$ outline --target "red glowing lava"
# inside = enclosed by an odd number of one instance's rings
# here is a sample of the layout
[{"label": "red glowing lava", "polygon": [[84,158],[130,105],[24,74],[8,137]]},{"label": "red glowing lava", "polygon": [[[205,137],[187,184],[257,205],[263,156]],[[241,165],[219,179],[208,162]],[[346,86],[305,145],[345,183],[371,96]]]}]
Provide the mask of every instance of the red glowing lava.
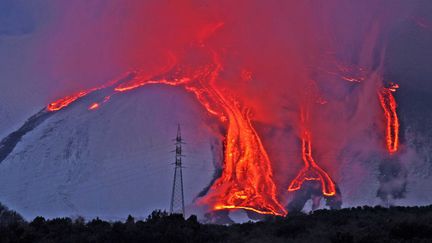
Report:
[{"label": "red glowing lava", "polygon": [[94,103],[90,105],[88,109],[90,110],[94,110],[99,108],[100,107],[99,103]]},{"label": "red glowing lava", "polygon": [[[305,180],[315,180],[321,182],[322,189],[322,193],[326,196],[335,196],[336,192],[335,184],[328,174],[321,168],[318,165],[315,161],[312,155],[312,145],[311,132],[304,128],[301,135],[302,149],[302,159],[304,163],[304,167],[300,171],[294,180],[290,184],[287,191],[295,191],[300,189],[302,185]],[[304,117],[302,113],[302,120],[304,123]]]},{"label": "red glowing lava", "polygon": [[396,84],[392,84],[387,88],[383,87],[378,93],[379,100],[382,108],[384,112],[386,123],[386,146],[389,153],[392,154],[398,151],[399,143],[399,129],[400,125],[397,113],[397,104],[393,94],[399,86]]},{"label": "red glowing lava", "polygon": [[[286,211],[276,198],[276,187],[273,181],[271,163],[258,135],[250,122],[249,112],[246,108],[242,109],[236,100],[225,92],[221,92],[214,84],[217,79],[222,66],[216,55],[213,51],[213,63],[195,69],[185,77],[174,78],[170,80],[166,79],[154,80],[142,79],[142,75],[137,75],[134,79],[115,88],[116,91],[125,92],[148,84],[183,85],[186,90],[193,93],[210,114],[217,116],[219,120],[227,124],[227,132],[225,139],[224,165],[222,174],[211,187],[209,193],[201,199],[201,202],[212,206],[212,210],[233,209],[244,209],[263,214],[285,215]],[[174,73],[184,73],[185,68]]]},{"label": "red glowing lava", "polygon": [[247,111],[243,113],[232,103],[227,102],[226,105],[228,117],[228,131],[226,137],[226,150],[224,156],[224,163],[223,174],[213,185],[209,193],[203,200],[213,205],[215,210],[220,209],[242,208],[247,209],[263,214],[285,215],[286,211],[277,200],[276,193],[276,188],[272,179],[272,170],[270,160],[260,140],[250,121],[249,116]]},{"label": "red glowing lava", "polygon": [[67,96],[51,103],[47,106],[47,110],[52,111],[57,111],[62,109],[68,106],[75,101],[80,98],[86,95],[92,91],[93,90],[90,90],[86,91],[81,91],[69,96]]},{"label": "red glowing lava", "polygon": [[[121,80],[125,77],[127,77],[130,72],[127,72],[126,75],[124,74],[119,78],[110,81],[100,86],[86,90],[77,92],[77,93],[64,97],[53,102],[48,105],[47,108],[48,111],[53,112],[61,110],[67,107],[79,99],[95,91],[110,87],[112,86]],[[104,99],[103,103],[107,102],[111,97],[107,95]],[[100,106],[96,107],[93,107],[93,109],[88,109],[91,110],[96,109]],[[92,106],[94,105],[93,103]]]},{"label": "red glowing lava", "polygon": [[[154,80],[150,79],[141,72],[137,71],[131,80],[121,83],[114,87],[114,92],[124,93],[150,84],[161,84],[175,86],[181,85],[188,91],[194,94],[199,102],[209,113],[218,117],[220,121],[226,124],[227,130],[225,137],[224,165],[222,174],[211,187],[207,194],[199,202],[210,206],[212,210],[235,209],[246,209],[262,214],[285,215],[287,212],[277,199],[275,186],[272,173],[271,163],[259,137],[251,123],[249,109],[241,107],[236,99],[225,92],[220,91],[215,84],[222,66],[216,53],[208,50],[212,57],[212,63],[198,67],[178,67],[165,78]],[[65,107],[79,98],[97,89],[92,89],[71,100],[67,103],[63,103],[60,109]],[[97,109],[100,105],[96,103],[91,105],[89,109]]]},{"label": "red glowing lava", "polygon": [[152,84],[164,84],[174,86],[183,84],[189,82],[190,80],[189,78],[185,78],[170,80],[163,79],[161,80],[150,80],[148,76],[143,74],[140,72],[136,72],[135,77],[131,80],[127,82],[119,84],[118,86],[114,88],[115,91],[120,92],[124,92],[133,90],[145,85]]}]

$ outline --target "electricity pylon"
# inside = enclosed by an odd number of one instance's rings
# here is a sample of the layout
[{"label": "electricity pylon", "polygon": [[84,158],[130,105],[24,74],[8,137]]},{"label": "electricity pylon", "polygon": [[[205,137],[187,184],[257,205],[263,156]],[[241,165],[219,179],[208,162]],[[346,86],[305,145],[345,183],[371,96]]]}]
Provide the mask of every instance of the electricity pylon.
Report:
[{"label": "electricity pylon", "polygon": [[175,154],[175,166],[173,184],[172,189],[172,193],[170,207],[170,214],[181,214],[185,217],[184,198],[183,184],[182,169],[182,144],[184,144],[181,136],[181,132],[180,125],[178,125],[177,135],[175,141],[175,147],[176,145]]}]

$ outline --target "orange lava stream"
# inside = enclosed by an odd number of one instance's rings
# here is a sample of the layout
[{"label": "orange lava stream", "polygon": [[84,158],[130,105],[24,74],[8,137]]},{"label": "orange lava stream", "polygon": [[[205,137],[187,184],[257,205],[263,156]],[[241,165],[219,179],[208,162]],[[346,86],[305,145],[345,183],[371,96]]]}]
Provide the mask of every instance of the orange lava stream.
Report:
[{"label": "orange lava stream", "polygon": [[80,98],[84,96],[93,91],[94,90],[89,90],[85,91],[81,91],[69,96],[67,96],[56,101],[51,103],[47,106],[47,110],[50,111],[58,111],[68,106],[75,101]]},{"label": "orange lava stream", "polygon": [[[53,112],[61,110],[67,107],[74,102],[83,97],[95,91],[113,86],[114,84],[118,82],[119,79],[114,79],[98,87],[93,88],[86,90],[80,91],[71,95],[62,98],[50,103],[47,107],[46,109],[51,112]],[[109,100],[110,97],[105,97],[104,103]],[[94,108],[89,110],[97,109],[100,106],[96,107],[92,107]],[[92,106],[94,105],[93,103]]]},{"label": "orange lava stream", "polygon": [[99,103],[93,103],[93,105],[92,103],[88,109],[90,110],[94,110],[99,108],[100,107]]},{"label": "orange lava stream", "polygon": [[392,86],[388,88],[383,88],[378,92],[378,96],[380,101],[381,106],[383,109],[386,121],[386,147],[390,154],[392,154],[398,151],[399,143],[399,129],[400,125],[396,109],[397,108],[397,104],[393,94],[399,86],[396,84],[392,84]]},{"label": "orange lava stream", "polygon": [[[329,175],[321,168],[318,165],[315,161],[312,155],[312,148],[311,133],[308,129],[304,129],[301,139],[302,143],[302,159],[304,163],[304,167],[300,171],[294,180],[290,184],[287,191],[295,191],[300,189],[302,185],[305,180],[316,180],[321,182],[322,189],[322,193],[326,196],[335,196],[336,192],[335,184]],[[302,114],[302,120],[304,119],[303,112]]]},{"label": "orange lava stream", "polygon": [[[214,82],[219,78],[219,74],[222,69],[222,65],[216,52],[205,50],[212,54],[213,60],[210,64],[190,67],[177,65],[167,72],[164,78],[151,79],[142,72],[135,72],[132,79],[118,84],[110,82],[110,86],[116,85],[113,89],[114,93],[128,92],[149,84],[161,84],[173,86],[183,86],[188,92],[192,92],[209,113],[219,118],[220,121],[226,124],[227,132],[225,138],[224,165],[221,177],[217,179],[208,192],[199,202],[211,206],[211,210],[236,209],[250,210],[261,214],[286,215],[287,212],[276,197],[276,187],[274,182],[270,160],[257,133],[250,122],[250,110],[240,106],[239,102],[225,91],[218,89]],[[54,111],[62,109],[81,97],[101,88],[97,88],[81,92],[77,95],[66,97],[50,104],[47,110]],[[208,28],[201,36],[205,40],[210,33],[224,25],[219,23]],[[99,105],[92,104],[89,109],[96,109]],[[199,47],[204,47],[201,40]],[[103,88],[109,87],[106,84]]]},{"label": "orange lava stream", "polygon": [[203,200],[213,205],[215,210],[227,208],[254,209],[253,211],[264,214],[285,215],[286,211],[276,199],[276,188],[272,179],[272,172],[270,160],[256,132],[253,128],[250,122],[248,111],[242,113],[237,107],[227,104],[228,123],[228,131],[226,137],[226,149],[224,157],[225,164],[222,175],[213,185],[209,193]]},{"label": "orange lava stream", "polygon": [[225,148],[223,173],[211,187],[207,195],[199,201],[212,206],[212,210],[233,209],[247,209],[262,214],[285,215],[286,211],[276,198],[276,187],[272,178],[272,170],[270,160],[258,135],[251,124],[248,109],[242,109],[236,100],[218,89],[214,84],[222,67],[214,56],[214,63],[194,70],[189,78],[175,78],[171,80],[164,79],[156,80],[149,80],[141,79],[139,74],[134,80],[116,87],[115,91],[124,92],[149,84],[183,85],[187,91],[192,92],[209,113],[218,117],[220,121],[227,123],[227,133],[225,137]]},{"label": "orange lava stream", "polygon": [[186,83],[190,81],[190,79],[186,78],[170,80],[164,80],[166,79],[158,80],[149,80],[143,75],[138,73],[135,77],[135,78],[131,80],[128,82],[123,83],[117,86],[114,90],[118,92],[123,92],[128,91],[139,88],[139,87],[150,84],[164,84],[173,86],[178,85],[180,85]]},{"label": "orange lava stream", "polygon": [[[206,196],[202,197],[202,202],[213,206],[213,210],[228,209],[244,209],[263,214],[284,215],[287,213],[283,206],[278,201],[276,195],[276,187],[273,181],[271,163],[259,137],[252,125],[250,119],[250,113],[248,109],[242,109],[238,102],[224,92],[221,92],[214,84],[222,67],[217,55],[213,53],[214,68],[207,68],[198,80],[201,82],[200,89],[196,89],[195,93],[199,101],[205,105],[210,104],[213,109],[218,114],[221,121],[227,121],[227,133],[225,137],[225,142],[224,165],[221,177],[217,179],[210,189]],[[190,85],[188,90],[194,90]]]},{"label": "orange lava stream", "polygon": [[261,211],[254,208],[249,207],[235,206],[231,206],[223,205],[221,206],[216,206],[215,205],[214,210],[218,210],[235,209],[242,209],[252,211],[260,214],[271,215],[283,216],[287,214],[280,214],[272,212],[266,211]]}]

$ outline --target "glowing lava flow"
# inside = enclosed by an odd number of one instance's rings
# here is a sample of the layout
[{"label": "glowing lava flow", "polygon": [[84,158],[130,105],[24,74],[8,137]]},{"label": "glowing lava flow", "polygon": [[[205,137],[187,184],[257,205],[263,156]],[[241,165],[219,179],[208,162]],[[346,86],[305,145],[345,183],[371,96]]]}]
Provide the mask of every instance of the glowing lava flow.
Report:
[{"label": "glowing lava flow", "polygon": [[99,108],[100,107],[99,103],[94,103],[90,105],[88,109],[90,110],[94,110]]},{"label": "glowing lava flow", "polygon": [[392,154],[398,151],[399,143],[399,129],[400,125],[398,117],[396,110],[397,104],[393,94],[399,86],[397,84],[393,84],[388,88],[383,88],[378,92],[378,96],[380,101],[381,107],[383,108],[386,121],[386,143],[387,149],[391,155]]},{"label": "glowing lava flow", "polygon": [[82,91],[81,91],[69,96],[67,96],[49,104],[47,107],[47,110],[52,111],[58,111],[68,106],[75,101],[80,98],[84,96],[93,91],[93,88],[92,90]]},{"label": "glowing lava flow", "polygon": [[[262,214],[285,215],[286,211],[276,198],[276,187],[272,178],[272,170],[270,160],[259,138],[250,121],[248,109],[241,109],[237,101],[214,86],[214,82],[218,77],[221,67],[213,52],[214,63],[194,70],[187,79],[186,77],[169,79],[151,80],[141,79],[139,74],[132,80],[116,87],[115,91],[124,92],[149,84],[184,85],[186,90],[193,93],[208,112],[218,117],[220,121],[227,123],[227,133],[225,137],[224,168],[221,177],[217,179],[205,196],[199,202],[212,206],[212,210],[235,209],[247,209]],[[177,71],[177,75],[183,71]]]},{"label": "glowing lava flow", "polygon": [[[114,88],[115,92],[127,92],[151,84],[162,84],[174,86],[183,85],[186,90],[193,93],[210,114],[217,116],[220,121],[227,124],[227,132],[225,139],[224,165],[222,174],[211,187],[208,194],[202,198],[201,202],[211,206],[212,210],[235,209],[246,209],[262,214],[285,215],[286,211],[276,198],[276,187],[273,181],[271,163],[259,137],[252,125],[250,119],[250,113],[248,109],[241,109],[236,100],[222,92],[212,85],[217,78],[221,67],[219,63],[195,69],[190,78],[179,78],[152,80],[146,79],[145,75],[137,71],[131,80],[121,83]],[[96,89],[86,92],[67,103],[62,103],[58,110],[65,107],[79,98]],[[99,103],[90,104],[89,110],[98,109]],[[67,99],[63,98],[60,103]],[[106,97],[104,101],[110,98]]]},{"label": "glowing lava flow", "polygon": [[[128,72],[127,75],[123,75],[121,76],[122,78],[112,80],[98,87],[97,87],[82,91],[80,91],[72,95],[67,96],[50,103],[47,107],[46,109],[51,112],[53,112],[61,110],[68,106],[79,99],[95,91],[110,87],[112,86],[124,78],[129,76],[131,72]],[[99,105],[96,107],[93,103],[89,109],[90,110],[98,109]],[[108,96],[104,98],[104,103],[108,101],[110,97]]]},{"label": "glowing lava flow", "polygon": [[[302,143],[302,157],[304,164],[304,166],[293,181],[289,185],[288,191],[295,191],[300,189],[302,185],[305,180],[316,180],[321,182],[322,188],[322,193],[326,196],[335,196],[336,192],[335,184],[327,173],[317,165],[312,155],[311,135],[310,130],[304,129],[301,139]],[[304,117],[302,112],[302,121]]]},{"label": "glowing lava flow", "polygon": [[[167,74],[151,80],[142,72],[133,72],[130,79],[122,81],[114,87],[112,92],[117,93],[127,92],[151,84],[162,84],[174,86],[182,85],[186,90],[194,94],[198,100],[210,114],[218,117],[220,121],[226,124],[227,132],[225,138],[225,146],[222,176],[217,179],[204,197],[200,199],[199,203],[210,205],[212,210],[237,209],[246,209],[262,214],[284,215],[287,213],[276,197],[276,187],[273,180],[271,164],[270,160],[257,133],[251,123],[249,110],[240,106],[238,101],[223,91],[219,90],[214,83],[219,77],[222,66],[216,53],[205,49],[206,56],[211,53],[212,61],[207,64],[189,66],[185,65],[172,67],[170,72],[161,71]],[[62,109],[79,98],[101,88],[97,88],[82,93],[78,96],[64,98],[49,105],[48,110],[53,111]],[[209,34],[223,25],[219,23],[209,27],[201,36],[204,40]],[[200,47],[205,47],[200,39],[198,43]]]},{"label": "glowing lava flow", "polygon": [[215,182],[205,200],[211,204],[215,205],[213,209],[220,209],[241,208],[254,211],[263,214],[270,214],[283,215],[287,213],[276,199],[276,188],[272,179],[272,172],[270,160],[256,132],[251,125],[248,111],[241,113],[240,109],[229,103],[225,103],[228,116],[228,131],[226,137],[226,149],[224,157],[225,166],[221,177]]}]

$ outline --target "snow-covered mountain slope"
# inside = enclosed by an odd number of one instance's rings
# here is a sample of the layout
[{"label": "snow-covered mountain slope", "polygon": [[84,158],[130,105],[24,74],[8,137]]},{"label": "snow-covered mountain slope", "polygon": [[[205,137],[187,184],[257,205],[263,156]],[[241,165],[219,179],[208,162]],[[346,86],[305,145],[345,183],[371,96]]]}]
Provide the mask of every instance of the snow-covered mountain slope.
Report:
[{"label": "snow-covered mountain slope", "polygon": [[[25,125],[2,141],[0,153],[4,155],[0,164],[0,201],[29,219],[39,215],[48,217],[81,215],[89,218],[97,216],[108,219],[124,218],[129,214],[146,217],[153,209],[168,209],[173,176],[174,147],[172,139],[176,136],[177,124],[181,124],[183,137],[187,143],[184,147],[184,181],[186,206],[191,205],[194,198],[211,182],[214,171],[212,148],[214,137],[201,119],[206,117],[205,112],[192,96],[180,88],[157,86],[150,86],[144,89],[135,90],[123,95],[114,95],[109,102],[105,103],[97,110],[88,110],[89,104],[101,100],[105,95],[103,90],[94,92],[60,111],[51,113],[44,110],[29,119]],[[189,214],[194,208],[187,207]]]},{"label": "snow-covered mountain slope", "polygon": [[[187,213],[202,213],[192,201],[213,181],[216,163],[220,167],[222,149],[221,140],[207,127],[209,116],[193,95],[185,92],[183,88],[158,85],[149,85],[143,88],[113,95],[111,88],[97,90],[78,100],[63,110],[51,113],[44,109],[29,118],[24,125],[0,141],[0,201],[29,219],[39,215],[49,217],[81,215],[88,218],[99,217],[107,219],[122,219],[129,214],[145,217],[154,209],[168,209],[170,199],[174,165],[173,140],[179,122],[182,126],[182,133],[185,140],[184,179]],[[340,174],[336,181],[341,193],[342,207],[383,204],[408,205],[423,205],[432,203],[432,184],[431,147],[430,116],[425,96],[417,95],[418,99],[407,99],[415,95],[411,93],[400,97],[399,113],[402,124],[402,150],[393,156],[370,151],[352,152],[363,143],[353,143],[353,148],[347,148],[350,152],[338,157]],[[272,137],[263,125],[257,129],[263,136],[268,148],[285,150],[285,145],[279,137]],[[293,195],[285,192],[291,178],[287,178],[286,182],[278,184],[282,202],[289,203]],[[92,103],[104,100],[107,95],[112,95],[110,100],[94,110],[88,110]],[[276,162],[274,170],[275,179],[286,177],[286,170],[279,170]],[[300,151],[295,151],[289,155],[293,162]],[[319,208],[326,207],[323,199]],[[306,202],[305,211],[311,207]],[[297,168],[290,168],[294,174]],[[281,148],[274,147],[279,143]]]}]

